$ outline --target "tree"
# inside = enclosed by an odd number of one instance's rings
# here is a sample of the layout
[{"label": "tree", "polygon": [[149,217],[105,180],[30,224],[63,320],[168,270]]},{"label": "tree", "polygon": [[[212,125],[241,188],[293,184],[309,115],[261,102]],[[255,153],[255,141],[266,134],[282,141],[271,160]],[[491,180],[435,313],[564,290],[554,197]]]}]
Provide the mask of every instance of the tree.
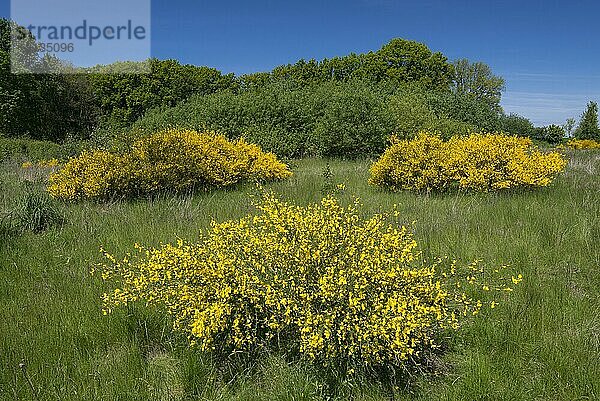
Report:
[{"label": "tree", "polygon": [[598,106],[596,102],[590,101],[587,106],[587,108],[582,115],[580,123],[574,134],[576,138],[581,139],[590,139],[600,141],[600,129],[598,125]]},{"label": "tree", "polygon": [[459,94],[468,94],[491,105],[495,108],[500,109],[501,92],[504,90],[504,79],[499,76],[493,75],[491,68],[483,62],[476,62],[472,63],[466,59],[460,59],[453,62],[454,72],[454,78],[452,87],[455,92]]},{"label": "tree", "polygon": [[576,122],[574,118],[568,118],[563,126],[563,128],[565,131],[567,137],[571,137],[572,135],[573,130],[575,126]]},{"label": "tree", "polygon": [[94,67],[90,71],[89,77],[103,114],[114,127],[125,127],[129,125],[153,108],[162,107],[172,107],[194,95],[204,95],[216,92],[220,90],[236,90],[237,83],[234,78],[233,74],[224,74],[213,68],[188,65],[181,65],[177,60],[165,60],[152,59],[138,63],[151,71],[146,74],[121,72],[136,68],[135,63],[127,62]]},{"label": "tree", "polygon": [[448,89],[453,78],[453,68],[444,55],[438,52],[433,52],[424,44],[412,41],[396,38],[387,43],[379,51],[360,54],[352,53],[346,56],[318,61],[312,59],[308,61],[302,59],[294,64],[281,65],[275,68],[269,73],[257,73],[244,76],[240,79],[242,88],[254,88],[267,85],[273,81],[286,80],[298,87],[302,87],[316,83],[331,81],[349,81],[355,79],[379,83],[385,82],[397,86],[406,83],[416,83],[427,89]]},{"label": "tree", "polygon": [[392,40],[376,52],[367,53],[364,57],[364,62],[358,72],[359,76],[380,82],[389,80],[398,83],[415,82],[429,89],[447,89],[452,82],[453,74],[453,68],[444,55],[438,52],[433,53],[426,45],[418,42],[396,38]]},{"label": "tree", "polygon": [[513,113],[507,115],[502,115],[500,118],[500,127],[501,131],[515,135],[526,137],[534,135],[535,129],[534,125],[530,120],[526,118]]},{"label": "tree", "polygon": [[[95,101],[87,77],[81,74],[59,74],[69,68],[61,60],[49,55],[40,58],[37,43],[31,34],[11,21],[0,18],[0,134],[7,136],[27,136],[37,139],[61,140],[68,136],[86,137],[95,125],[97,119]],[[14,48],[10,39],[11,30],[21,30],[23,39]],[[36,71],[46,72],[51,71],[55,73],[32,74]]]},{"label": "tree", "polygon": [[543,140],[552,144],[556,144],[562,141],[565,135],[565,131],[563,127],[556,125],[552,124],[540,129],[541,137],[537,139]]}]

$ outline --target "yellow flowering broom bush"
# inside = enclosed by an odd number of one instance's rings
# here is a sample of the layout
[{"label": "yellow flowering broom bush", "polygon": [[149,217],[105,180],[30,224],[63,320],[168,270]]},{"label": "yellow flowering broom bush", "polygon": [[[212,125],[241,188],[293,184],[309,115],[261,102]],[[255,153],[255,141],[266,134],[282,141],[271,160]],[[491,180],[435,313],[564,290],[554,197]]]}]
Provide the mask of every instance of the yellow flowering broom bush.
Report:
[{"label": "yellow flowering broom bush", "polygon": [[265,153],[258,146],[245,142],[242,138],[231,142],[223,136],[212,132],[203,132],[170,130],[145,137],[135,142],[129,152],[124,154],[116,154],[104,151],[85,152],[75,158],[70,159],[62,169],[50,177],[49,191],[53,196],[70,200],[75,200],[87,198],[96,199],[124,196],[134,196],[164,190],[182,191],[198,187],[221,187],[244,181],[263,181],[287,178],[292,174],[286,165],[278,160],[272,153]]},{"label": "yellow flowering broom bush", "polygon": [[[344,207],[332,196],[326,197],[319,203],[301,207],[286,203],[267,193],[257,205],[258,213],[236,220],[213,224],[197,243],[168,244],[149,249],[136,245],[137,252],[121,260],[103,251],[108,261],[96,269],[102,278],[117,283],[117,289],[104,295],[105,314],[114,308],[136,301],[165,306],[174,319],[174,328],[188,334],[192,342],[201,349],[227,355],[233,352],[250,355],[254,350],[264,348],[299,356],[323,366],[345,369],[350,374],[355,368],[402,367],[437,347],[436,337],[442,330],[457,330],[462,320],[479,312],[485,303],[472,297],[471,292],[482,294],[489,290],[511,291],[503,282],[518,283],[522,277],[499,277],[508,271],[497,268],[495,286],[485,282],[491,277],[477,261],[460,269],[455,262],[424,262],[409,229],[392,224],[393,214],[377,215],[367,219],[360,217],[358,202]],[[497,304],[489,299],[485,302],[493,308]]]},{"label": "yellow flowering broom bush", "polygon": [[595,149],[600,149],[600,142],[593,140],[588,139],[584,140],[580,139],[571,139],[566,143],[566,147],[573,149],[580,149],[584,150]]},{"label": "yellow flowering broom bush", "polygon": [[566,165],[566,159],[558,152],[542,152],[535,147],[530,139],[498,134],[472,134],[468,136],[455,136],[445,142],[439,136],[426,133],[421,133],[413,139],[405,140],[392,139],[392,144],[371,167],[370,183],[393,190],[443,191],[454,188],[466,190],[487,191],[518,187],[530,187],[547,186]]}]

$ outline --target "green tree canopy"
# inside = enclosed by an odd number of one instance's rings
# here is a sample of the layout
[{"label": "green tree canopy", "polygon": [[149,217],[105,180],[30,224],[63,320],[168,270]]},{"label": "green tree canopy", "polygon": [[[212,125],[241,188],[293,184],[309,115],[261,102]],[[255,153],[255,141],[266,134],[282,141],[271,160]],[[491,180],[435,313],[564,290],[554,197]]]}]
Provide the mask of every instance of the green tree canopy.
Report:
[{"label": "green tree canopy", "polygon": [[497,108],[500,108],[501,93],[504,89],[504,78],[494,75],[490,67],[484,63],[480,62],[471,62],[466,59],[460,59],[453,62],[454,72],[454,78],[452,87],[455,92],[459,94],[468,94]]},{"label": "green tree canopy", "polygon": [[590,101],[588,104],[586,109],[582,115],[581,120],[579,125],[575,131],[575,137],[579,139],[590,139],[600,141],[600,129],[598,125],[598,106],[596,102]]},{"label": "green tree canopy", "polygon": [[387,43],[379,51],[360,54],[352,53],[346,56],[320,60],[312,59],[308,61],[302,59],[294,64],[281,65],[275,68],[269,73],[259,73],[242,76],[242,87],[254,87],[278,80],[286,80],[294,82],[297,86],[306,86],[317,82],[336,81],[348,81],[356,78],[376,83],[387,82],[397,85],[408,83],[416,83],[428,89],[448,89],[453,79],[453,68],[444,55],[438,52],[433,52],[424,44],[412,41],[396,38]]}]

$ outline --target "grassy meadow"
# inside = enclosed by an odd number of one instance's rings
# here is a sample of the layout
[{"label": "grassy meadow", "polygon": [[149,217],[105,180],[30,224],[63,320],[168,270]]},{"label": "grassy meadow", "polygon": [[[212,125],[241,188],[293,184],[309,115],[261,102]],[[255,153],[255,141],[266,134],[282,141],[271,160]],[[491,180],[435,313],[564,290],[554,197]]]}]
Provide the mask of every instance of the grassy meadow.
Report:
[{"label": "grassy meadow", "polygon": [[[319,200],[328,187],[342,182],[346,188],[338,194],[345,203],[359,196],[365,215],[389,209],[396,203],[404,221],[413,225],[418,244],[428,258],[446,255],[464,262],[482,258],[489,265],[510,264],[525,280],[496,309],[486,310],[447,342],[447,348],[434,372],[413,377],[393,393],[370,382],[340,383],[333,389],[317,370],[300,362],[290,362],[277,355],[267,355],[243,372],[217,365],[206,355],[189,348],[186,337],[173,332],[165,314],[136,305],[103,317],[100,295],[109,288],[98,278],[90,275],[91,267],[102,260],[100,246],[119,256],[131,251],[136,242],[150,247],[180,239],[193,241],[212,222],[238,218],[253,211],[249,195],[258,192],[252,184],[187,196],[163,195],[153,199],[106,203],[56,204],[65,221],[39,234],[0,230],[0,400],[382,400],[391,398],[403,400],[600,400],[600,151],[573,151],[566,171],[550,187],[528,191],[518,190],[493,193],[427,195],[408,192],[390,193],[367,185],[369,161],[306,159],[290,162],[295,175],[286,181],[264,185],[289,200],[302,205]],[[48,170],[22,169],[18,163],[7,161],[0,166],[0,217],[17,207],[27,190],[44,191],[43,177]]]}]

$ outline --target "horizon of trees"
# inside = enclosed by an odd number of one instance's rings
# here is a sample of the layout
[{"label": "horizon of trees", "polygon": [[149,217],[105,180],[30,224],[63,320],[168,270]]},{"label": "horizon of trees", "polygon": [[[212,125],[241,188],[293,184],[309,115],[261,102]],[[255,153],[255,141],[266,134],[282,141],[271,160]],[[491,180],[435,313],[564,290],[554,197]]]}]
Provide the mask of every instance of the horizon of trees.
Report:
[{"label": "horizon of trees", "polygon": [[[83,69],[80,73],[60,74],[66,68],[72,68],[54,57],[39,54],[39,47],[32,36],[27,48],[19,52],[20,66],[33,72],[41,69],[55,71],[55,74],[11,74],[10,31],[13,22],[0,18],[0,135],[60,141],[70,138],[88,139],[98,129],[125,130],[152,109],[172,107],[195,96],[204,96],[219,92],[240,93],[257,90],[282,81],[290,91],[325,82],[345,82],[361,80],[392,92],[406,85],[413,85],[426,92],[450,93],[454,95],[439,97],[455,104],[432,108],[445,110],[451,107],[457,120],[471,123],[474,113],[488,113],[487,119],[497,119],[495,123],[478,124],[482,128],[495,128],[552,142],[559,136],[558,128],[565,134],[573,131],[577,137],[594,137],[594,102],[590,103],[577,129],[571,119],[562,127],[536,127],[525,117],[505,114],[500,104],[501,96],[505,83],[502,77],[494,75],[490,67],[484,63],[461,59],[450,62],[441,52],[432,52],[425,44],[397,38],[391,40],[376,51],[320,60],[299,60],[293,64],[280,65],[270,71],[239,75],[225,74],[214,68],[204,66],[184,65],[175,60],[149,59],[150,74],[129,74],[119,72],[135,63],[125,62]],[[595,118],[597,128],[597,104]]]}]

